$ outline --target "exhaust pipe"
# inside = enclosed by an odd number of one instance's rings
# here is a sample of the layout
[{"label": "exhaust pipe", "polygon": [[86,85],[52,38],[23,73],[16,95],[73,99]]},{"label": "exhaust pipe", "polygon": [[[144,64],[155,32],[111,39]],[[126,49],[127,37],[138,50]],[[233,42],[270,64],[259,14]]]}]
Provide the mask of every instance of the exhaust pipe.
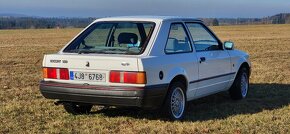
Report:
[{"label": "exhaust pipe", "polygon": [[65,102],[63,101],[55,101],[54,103],[56,106],[61,105]]}]

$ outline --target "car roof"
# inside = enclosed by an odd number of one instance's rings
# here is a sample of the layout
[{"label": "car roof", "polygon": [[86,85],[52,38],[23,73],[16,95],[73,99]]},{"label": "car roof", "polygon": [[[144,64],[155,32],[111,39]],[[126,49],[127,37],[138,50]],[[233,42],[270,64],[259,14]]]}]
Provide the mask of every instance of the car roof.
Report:
[{"label": "car roof", "polygon": [[115,17],[108,17],[96,19],[96,21],[198,21],[202,22],[201,20],[193,18],[188,17],[174,16],[119,16]]}]

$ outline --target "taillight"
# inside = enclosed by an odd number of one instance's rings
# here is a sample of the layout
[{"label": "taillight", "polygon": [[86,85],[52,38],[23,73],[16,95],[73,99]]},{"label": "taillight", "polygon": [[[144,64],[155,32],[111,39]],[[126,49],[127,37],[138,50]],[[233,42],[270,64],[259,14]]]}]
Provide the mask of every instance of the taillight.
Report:
[{"label": "taillight", "polygon": [[69,73],[68,69],[62,69],[64,68],[60,69],[59,70],[60,76],[59,74],[60,78],[60,79],[69,80]]},{"label": "taillight", "polygon": [[121,82],[120,81],[120,72],[112,71],[110,73],[110,82],[117,83]]},{"label": "taillight", "polygon": [[146,73],[144,72],[132,72],[116,71],[111,71],[110,74],[110,82],[115,83],[123,83],[140,84],[146,84]]},{"label": "taillight", "polygon": [[48,68],[43,68],[43,78],[48,78]]},{"label": "taillight", "polygon": [[46,74],[47,77],[45,78],[57,79],[57,72],[56,68],[46,68],[47,72],[46,70],[47,76]]},{"label": "taillight", "polygon": [[69,79],[69,73],[68,69],[60,68],[43,68],[43,78],[56,79],[70,80]]}]

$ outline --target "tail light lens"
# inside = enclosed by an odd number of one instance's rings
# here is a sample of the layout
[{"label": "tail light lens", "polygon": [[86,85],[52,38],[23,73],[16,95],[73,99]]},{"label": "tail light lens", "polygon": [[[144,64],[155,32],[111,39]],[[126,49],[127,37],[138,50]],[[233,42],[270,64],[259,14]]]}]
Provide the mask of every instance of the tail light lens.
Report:
[{"label": "tail light lens", "polygon": [[112,71],[110,73],[110,82],[116,83],[120,83],[120,74],[121,76],[120,72]]},{"label": "tail light lens", "polygon": [[70,80],[69,79],[69,73],[68,69],[60,68],[43,68],[43,78],[56,79]]},{"label": "tail light lens", "polygon": [[69,73],[68,69],[59,69],[60,77],[60,79],[69,80]]},{"label": "tail light lens", "polygon": [[43,68],[43,78],[48,78],[48,68]]},{"label": "tail light lens", "polygon": [[43,68],[43,74],[44,78],[58,79],[57,78],[57,72],[56,68]]},{"label": "tail light lens", "polygon": [[144,72],[132,72],[116,71],[111,71],[110,74],[110,82],[115,83],[123,83],[140,84],[146,84],[146,73]]}]

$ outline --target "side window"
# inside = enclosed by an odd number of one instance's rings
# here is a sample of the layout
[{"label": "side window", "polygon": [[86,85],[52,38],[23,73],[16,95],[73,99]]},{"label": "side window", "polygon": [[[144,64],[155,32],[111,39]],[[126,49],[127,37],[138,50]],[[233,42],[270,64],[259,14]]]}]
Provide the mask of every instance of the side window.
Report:
[{"label": "side window", "polygon": [[191,36],[193,40],[194,46],[197,52],[198,51],[205,51],[220,50],[219,44],[216,38],[213,37],[204,26],[198,23],[186,23],[187,26],[190,32]]},{"label": "side window", "polygon": [[192,50],[190,42],[187,34],[186,33],[184,26],[180,23],[175,23],[177,24],[172,24],[170,28],[168,39],[167,38],[167,43],[165,49],[165,53],[178,53],[191,52]]}]

